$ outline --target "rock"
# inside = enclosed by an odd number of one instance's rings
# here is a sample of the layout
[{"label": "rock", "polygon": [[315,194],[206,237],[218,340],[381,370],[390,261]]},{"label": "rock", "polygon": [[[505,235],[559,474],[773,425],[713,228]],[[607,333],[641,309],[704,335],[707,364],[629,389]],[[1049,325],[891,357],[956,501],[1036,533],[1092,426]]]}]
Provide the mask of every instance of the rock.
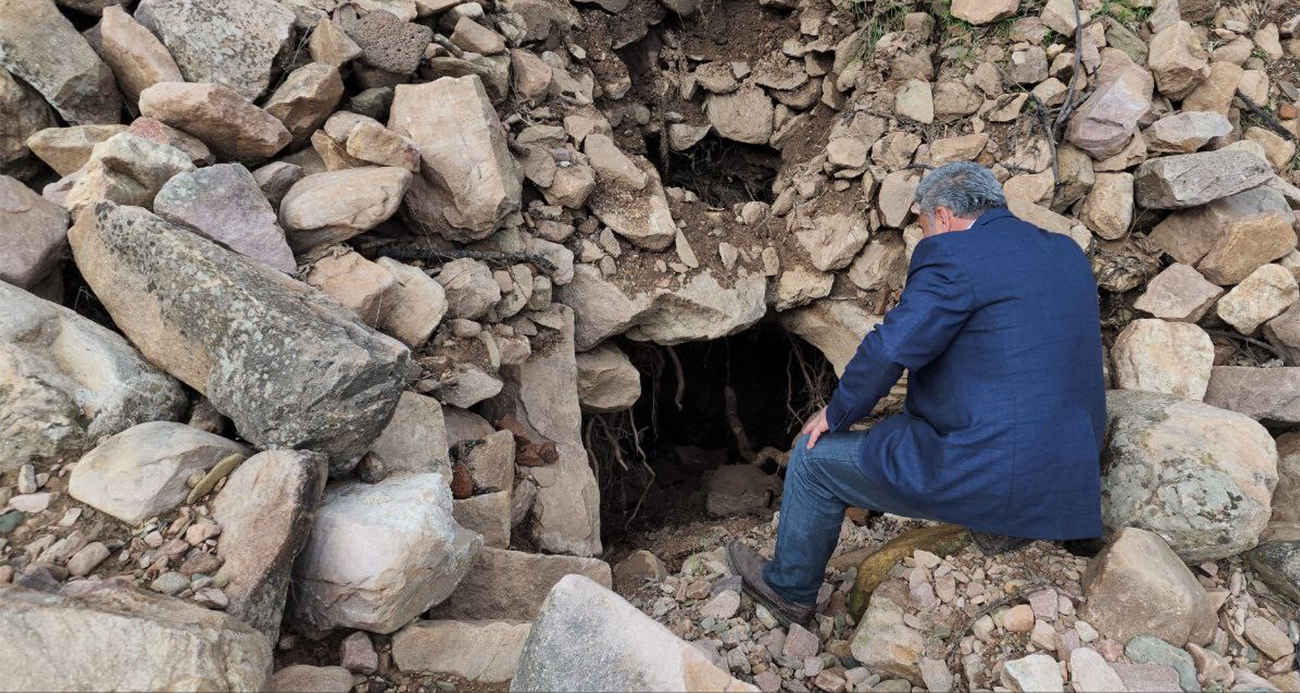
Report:
[{"label": "rock", "polygon": [[279,693],[347,693],[351,690],[353,677],[351,672],[344,668],[336,666],[321,667],[303,664],[295,664],[283,668],[275,672],[271,678],[269,690]]},{"label": "rock", "polygon": [[1300,288],[1290,271],[1277,264],[1266,264],[1253,272],[1219,300],[1216,311],[1219,317],[1245,335],[1250,335],[1260,326],[1283,312],[1300,298]]},{"label": "rock", "polygon": [[229,0],[215,5],[194,0],[141,0],[135,11],[135,19],[159,37],[178,66],[187,83],[220,83],[248,101],[254,101],[265,92],[275,75],[277,58],[288,52],[294,37],[294,13],[275,0]]},{"label": "rock", "polygon": [[829,295],[833,287],[834,274],[806,270],[802,268],[794,268],[782,272],[772,292],[772,304],[776,311],[783,311],[798,307]]},{"label": "rock", "polygon": [[484,316],[501,298],[501,291],[488,266],[482,262],[468,258],[461,258],[445,263],[438,274],[437,280],[444,288],[448,304],[448,315],[454,318],[475,320]]},{"label": "rock", "polygon": [[244,461],[226,479],[226,484],[212,501],[212,517],[223,530],[216,554],[225,561],[214,577],[227,581],[222,591],[230,600],[225,612],[256,628],[272,640],[277,640],[295,558],[307,543],[328,472],[328,459],[317,453],[286,450],[261,452]]},{"label": "rock", "polygon": [[[614,185],[604,182],[590,195],[589,203],[592,210],[603,223],[620,236],[643,248],[651,250],[664,250],[677,238],[679,230],[673,218],[657,170],[643,157],[637,157],[635,165],[646,181],[645,187],[640,190],[626,183]],[[590,134],[587,141],[604,136]]]},{"label": "rock", "polygon": [[1222,285],[1244,282],[1249,276],[1263,268],[1267,263],[1286,255],[1294,249],[1296,242],[1296,233],[1285,212],[1273,211],[1231,221],[1219,229],[1220,234],[1198,265],[1198,269],[1209,281]]},{"label": "rock", "polygon": [[379,326],[384,332],[393,336],[413,349],[420,347],[427,341],[441,322],[447,311],[448,305],[445,291],[439,283],[419,269],[384,256],[376,261],[393,275],[398,286],[390,295],[390,306]]},{"label": "rock", "polygon": [[76,552],[67,563],[69,574],[75,577],[83,577],[89,574],[105,560],[109,557],[110,551],[102,542],[92,542]]},{"label": "rock", "polygon": [[251,452],[248,447],[215,435],[174,422],[159,421],[141,424],[112,436],[80,459],[71,476],[68,491],[73,498],[132,525],[137,525],[152,517],[169,512],[186,499],[189,490],[185,482],[196,471],[206,471],[224,458],[234,455],[247,455]]},{"label": "rock", "polygon": [[1013,607],[1007,611],[1003,618],[1003,626],[1007,631],[1015,633],[1029,633],[1033,628],[1035,623],[1035,619],[1032,607],[1026,604],[1022,604]]},{"label": "rock", "polygon": [[312,61],[324,63],[339,68],[361,56],[362,51],[361,47],[339,28],[338,24],[327,17],[323,17],[316,25],[309,38],[309,48]]},{"label": "rock", "polygon": [[507,484],[507,490],[488,493],[454,501],[453,515],[457,522],[467,529],[482,535],[486,547],[507,549],[511,539],[512,520],[511,493]]},{"label": "rock", "polygon": [[[583,576],[571,575],[560,580],[547,598],[525,642],[511,686],[512,690],[524,692],[594,689],[604,690],[757,691],[754,687],[733,678],[710,662],[700,650],[676,637],[668,630],[607,589]],[[554,662],[584,661],[585,667],[554,666]]]},{"label": "rock", "polygon": [[1134,177],[1128,173],[1098,173],[1096,177],[1095,185],[1088,194],[1083,210],[1082,219],[1093,232],[1102,238],[1112,240],[1123,238],[1127,234],[1133,218],[1133,203]]},{"label": "rock", "polygon": [[1099,72],[1099,84],[1071,117],[1066,135],[1068,141],[1098,160],[1109,158],[1121,152],[1136,131],[1138,122],[1151,107],[1151,94],[1154,82],[1150,73],[1133,63],[1128,56],[1117,50],[1105,50],[1103,54],[1103,63]]},{"label": "rock", "polygon": [[708,95],[706,102],[706,116],[720,137],[744,143],[766,145],[772,136],[774,107],[771,100],[761,87],[747,85],[729,93]]},{"label": "rock", "polygon": [[963,527],[942,524],[905,531],[876,549],[858,564],[858,573],[848,599],[848,612],[858,618],[864,612],[873,593],[888,577],[889,571],[905,557],[913,555],[917,550],[924,550],[941,557],[945,557],[959,551],[971,542],[971,536]]},{"label": "rock", "polygon": [[180,82],[185,81],[175,61],[160,41],[147,29],[136,21],[119,5],[111,5],[104,8],[102,21],[98,24],[99,40],[98,53],[111,69],[120,88],[130,104],[134,104],[143,90],[159,82]]},{"label": "rock", "polygon": [[[492,431],[489,425],[484,432],[469,434],[461,433],[462,439],[453,440],[452,430],[454,421],[448,417],[449,440],[453,445],[466,439],[478,442],[461,454],[458,462],[466,465],[477,488],[491,490],[508,490],[513,486],[515,478],[515,444],[513,435],[508,431]],[[444,413],[452,410],[444,408]]]},{"label": "rock", "polygon": [[1139,664],[1152,664],[1172,669],[1177,672],[1180,687],[1185,691],[1195,692],[1200,690],[1195,667],[1191,655],[1181,649],[1158,638],[1142,634],[1129,640],[1125,647],[1125,655],[1133,662]]},{"label": "rock", "polygon": [[[1179,556],[1192,564],[1236,554],[1255,544],[1271,513],[1270,497],[1277,478],[1277,448],[1262,426],[1246,416],[1191,401],[1177,401],[1170,396],[1119,390],[1108,394],[1108,438],[1102,457],[1103,520],[1108,528],[1138,527],[1159,533]],[[1157,492],[1177,484],[1177,496]]]},{"label": "rock", "polygon": [[87,163],[68,192],[64,205],[74,217],[87,206],[105,200],[122,204],[150,207],[155,196],[172,176],[193,171],[194,167],[189,157],[179,149],[127,132],[122,132],[96,145]]},{"label": "rock", "polygon": [[1275,170],[1284,171],[1290,167],[1290,163],[1296,152],[1296,143],[1262,127],[1255,126],[1247,129],[1245,135],[1247,140],[1260,144],[1264,149],[1266,157]]},{"label": "rock", "polygon": [[[347,469],[369,448],[396,406],[410,354],[398,343],[367,328],[358,319],[305,285],[248,261],[196,235],[181,230],[142,210],[102,203],[83,216],[68,234],[79,269],[116,323],[150,359],[210,399],[217,410],[232,418],[241,437],[259,446],[301,447],[330,454],[334,474]],[[194,276],[212,277],[201,291],[194,291]]]},{"label": "rock", "polygon": [[1266,324],[1262,333],[1269,343],[1279,350],[1286,364],[1291,365],[1300,364],[1300,322],[1300,309],[1293,306]]},{"label": "rock", "polygon": [[53,112],[38,92],[12,76],[4,67],[0,67],[0,112],[6,113],[6,127],[0,134],[0,174],[15,174],[24,175],[30,171],[31,165],[27,140],[40,131],[52,128],[56,125]]},{"label": "rock", "polygon": [[353,250],[336,254],[331,254],[317,261],[306,275],[305,282],[354,312],[369,326],[378,326],[386,317],[386,311],[392,304],[390,297],[397,287],[396,279],[383,267],[364,258]]},{"label": "rock", "polygon": [[66,244],[67,214],[61,207],[44,199],[18,181],[7,176],[0,176],[0,280],[24,289],[32,287],[49,274],[60,263]]},{"label": "rock", "polygon": [[885,675],[905,678],[916,684],[923,683],[919,662],[925,651],[925,640],[919,632],[901,623],[880,626],[874,623],[868,617],[856,631],[851,646],[852,655],[864,666]]},{"label": "rock", "polygon": [[1223,289],[1209,282],[1191,266],[1175,262],[1149,282],[1144,293],[1133,304],[1134,308],[1148,313],[1160,319],[1192,323],[1198,322],[1224,293]]},{"label": "rock", "polygon": [[142,114],[179,129],[201,140],[220,156],[237,161],[258,161],[272,156],[289,144],[292,136],[280,121],[233,90],[220,84],[167,82],[156,84],[144,90],[139,97],[139,107]]},{"label": "rock", "polygon": [[1001,677],[1002,683],[1013,691],[1024,692],[1041,692],[1064,691],[1060,670],[1052,656],[1041,654],[1034,654],[1018,659],[1006,661],[1003,666]]},{"label": "rock", "polygon": [[937,167],[951,162],[974,160],[984,151],[989,139],[988,134],[980,133],[970,135],[944,138],[931,143],[929,152],[930,164]]},{"label": "rock", "polygon": [[1181,399],[1202,400],[1205,394],[1214,361],[1214,347],[1207,333],[1195,324],[1151,319],[1139,319],[1130,322],[1117,338],[1111,350],[1116,385],[1122,389],[1139,390],[1170,394]]},{"label": "rock", "polygon": [[[0,685],[9,690],[151,690],[181,682],[198,690],[268,690],[273,654],[272,643],[252,628],[227,615],[110,581],[78,588],[75,596],[37,591],[13,585],[0,590],[0,636],[7,645],[0,654]],[[141,647],[132,657],[122,657],[121,643],[131,642]]]},{"label": "rock", "polygon": [[[1244,414],[1254,419],[1274,424],[1300,422],[1300,412],[1295,403],[1296,388],[1300,386],[1300,368],[1258,368],[1239,366],[1218,366],[1213,369],[1209,389],[1206,394],[1206,402],[1214,406]],[[1275,515],[1280,508],[1275,498]]]},{"label": "rock", "polygon": [[505,40],[501,35],[475,22],[467,16],[461,16],[449,38],[453,44],[467,51],[487,55],[497,55],[505,52]]},{"label": "rock", "polygon": [[661,581],[668,576],[668,572],[662,561],[654,554],[649,551],[642,549],[633,552],[613,567],[614,582],[623,590],[637,590],[647,582]]},{"label": "rock", "polygon": [[371,446],[371,450],[381,455],[390,471],[423,473],[434,472],[441,473],[445,479],[450,480],[452,471],[448,451],[448,443],[441,405],[435,399],[411,392],[403,392],[391,419],[379,437]]},{"label": "rock", "polygon": [[712,517],[721,517],[767,507],[772,497],[779,489],[779,481],[765,473],[760,467],[748,464],[725,465],[714,471],[707,481],[707,492],[706,511]]},{"label": "rock", "polygon": [[353,8],[346,8],[334,16],[341,28],[362,50],[361,60],[371,67],[400,77],[409,75],[416,70],[432,38],[433,32],[429,27],[409,21],[392,13],[371,11],[360,15]]},{"label": "rock", "polygon": [[[1196,265],[1218,244],[1224,241],[1229,225],[1250,221],[1251,225],[1260,225],[1273,211],[1280,214],[1281,220],[1267,220],[1266,230],[1289,225],[1292,214],[1285,198],[1281,193],[1267,186],[1259,186],[1215,201],[1200,207],[1174,211],[1152,231],[1150,238],[1158,247],[1181,263]],[[1250,255],[1239,264],[1234,262],[1234,271],[1240,271],[1239,267],[1249,267],[1230,283],[1235,283],[1269,260],[1253,261],[1260,251],[1276,244],[1272,240],[1262,243],[1241,244],[1242,239],[1262,235],[1265,239],[1284,238],[1284,229],[1279,228],[1271,233],[1254,232],[1246,235],[1238,228],[1231,252],[1219,252],[1218,258],[1233,258],[1240,253]]]},{"label": "rock", "polygon": [[60,116],[71,125],[119,123],[122,103],[112,72],[86,41],[50,0],[6,0],[0,6],[0,66],[41,94]]},{"label": "rock", "polygon": [[[837,374],[841,374],[867,332],[882,320],[879,316],[869,314],[864,308],[841,301],[817,301],[805,307],[781,313],[779,319],[783,327],[818,348],[830,362]],[[905,263],[900,245],[898,256]],[[907,269],[904,264],[900,270],[900,274]],[[870,244],[864,254],[872,249]],[[853,269],[848,278],[853,279]]]},{"label": "rock", "polygon": [[340,664],[351,672],[362,674],[373,674],[379,667],[379,657],[368,634],[362,631],[357,631],[345,638],[341,644]]},{"label": "rock", "polygon": [[[420,150],[428,178],[425,185],[417,185],[411,194],[429,196],[417,209],[408,200],[408,210],[412,216],[454,241],[478,240],[492,233],[506,216],[519,208],[522,187],[520,175],[508,149],[499,119],[479,78],[473,75],[459,78],[447,77],[422,85],[398,85],[387,127],[411,140]],[[428,108],[429,103],[439,104],[437,108]]]},{"label": "rock", "polygon": [[822,271],[832,271],[846,268],[868,240],[869,234],[866,218],[858,215],[838,213],[818,217],[808,220],[808,227],[797,231],[796,235],[800,243],[809,254],[814,267]]},{"label": "rock", "polygon": [[975,25],[981,25],[994,23],[1015,15],[1019,8],[1019,0],[954,0],[950,9],[953,17]]},{"label": "rock", "polygon": [[392,655],[394,664],[402,671],[408,673],[453,675],[467,680],[493,683],[509,681],[513,676],[531,627],[529,623],[505,621],[473,621],[439,620],[435,621],[417,621],[404,628],[393,636]]},{"label": "rock", "polygon": [[446,600],[468,572],[483,543],[481,537],[460,527],[452,518],[452,498],[447,479],[436,473],[424,474],[395,474],[376,484],[345,482],[329,486],[320,504],[310,538],[294,566],[294,585],[291,608],[295,622],[308,633],[321,633],[337,627],[357,628],[383,634],[394,632],[417,615]]},{"label": "rock", "polygon": [[7,433],[0,445],[0,468],[18,467],[23,464],[78,456],[101,439],[146,421],[179,419],[189,404],[179,384],[146,361],[120,336],[64,308],[0,281],[0,299],[8,308],[0,319],[0,353],[7,364],[0,383],[0,418]]},{"label": "rock", "polygon": [[291,146],[304,144],[335,110],[340,102],[344,89],[342,79],[337,68],[331,65],[313,62],[299,68],[290,73],[264,104],[264,110],[281,121],[292,135]]},{"label": "rock", "polygon": [[349,131],[346,143],[346,148],[348,155],[358,160],[383,166],[398,166],[419,174],[421,158],[420,152],[410,140],[384,127],[377,122],[363,121],[358,123]]},{"label": "rock", "polygon": [[1225,116],[1217,112],[1201,111],[1186,111],[1161,118],[1150,125],[1143,133],[1149,151],[1164,153],[1191,153],[1198,150],[1211,140],[1228,135],[1232,130],[1232,125]]},{"label": "rock", "polygon": [[479,554],[468,574],[451,597],[433,609],[432,615],[439,619],[473,620],[478,619],[508,619],[528,621],[536,618],[548,592],[567,574],[579,574],[606,587],[612,586],[612,575],[609,565],[599,559],[537,554],[485,547]]},{"label": "rock", "polygon": [[1049,69],[1046,53],[1041,46],[1031,46],[1026,49],[1013,51],[1008,69],[1008,76],[1015,82],[1019,84],[1036,84],[1048,79]]},{"label": "rock", "polygon": [[1202,205],[1261,184],[1273,176],[1272,169],[1267,162],[1247,152],[1224,150],[1170,156],[1149,160],[1139,167],[1135,175],[1135,192],[1138,203],[1149,209],[1178,209]]},{"label": "rock", "polygon": [[215,163],[215,157],[207,146],[200,140],[179,130],[152,118],[144,117],[139,117],[132,122],[127,131],[138,136],[171,146],[184,152],[195,166],[207,166]]},{"label": "rock", "polygon": [[1149,65],[1161,93],[1173,101],[1181,100],[1210,76],[1209,54],[1202,46],[1191,24],[1185,21],[1180,21],[1155,34],[1150,43]]},{"label": "rock", "polygon": [[263,195],[252,173],[239,164],[219,164],[194,171],[178,174],[169,179],[153,200],[155,214],[170,222],[188,228],[246,257],[288,274],[296,273],[297,264],[276,218],[275,211]]},{"label": "rock", "polygon": [[289,245],[301,254],[323,246],[348,240],[371,229],[390,218],[396,211],[412,179],[411,171],[395,167],[363,167],[308,175],[294,185],[286,195],[280,207],[280,220],[287,232]]},{"label": "rock", "polygon": [[1227,115],[1243,73],[1243,69],[1238,65],[1224,61],[1218,61],[1211,64],[1209,77],[1183,99],[1182,107],[1183,111],[1212,111]]},{"label": "rock", "polygon": [[1183,690],[1179,684],[1178,672],[1171,668],[1155,664],[1136,664],[1124,662],[1116,662],[1111,665],[1120,676],[1129,691],[1143,691],[1171,693],[1182,693]]},{"label": "rock", "polygon": [[915,200],[915,193],[920,181],[920,175],[904,170],[887,173],[881,184],[877,204],[880,209],[885,225],[894,228],[902,228],[911,215],[911,208]]},{"label": "rock", "polygon": [[1281,630],[1271,622],[1258,616],[1254,616],[1247,619],[1245,625],[1245,638],[1271,661],[1291,656],[1295,651],[1295,646],[1286,633]]},{"label": "rock", "polygon": [[578,395],[584,411],[597,413],[619,411],[629,408],[639,399],[641,392],[641,374],[619,347],[611,343],[605,343],[592,350],[575,355],[578,372]]},{"label": "rock", "polygon": [[1127,690],[1122,680],[1111,665],[1094,650],[1086,647],[1079,647],[1072,651],[1069,658],[1069,666],[1073,690],[1077,693],[1110,693]]},{"label": "rock", "polygon": [[908,79],[896,90],[894,109],[897,116],[928,125],[934,121],[934,106],[932,90],[929,82],[917,79]]},{"label": "rock", "polygon": [[1268,586],[1291,599],[1300,598],[1300,541],[1263,543],[1249,552],[1248,557],[1250,565]]}]

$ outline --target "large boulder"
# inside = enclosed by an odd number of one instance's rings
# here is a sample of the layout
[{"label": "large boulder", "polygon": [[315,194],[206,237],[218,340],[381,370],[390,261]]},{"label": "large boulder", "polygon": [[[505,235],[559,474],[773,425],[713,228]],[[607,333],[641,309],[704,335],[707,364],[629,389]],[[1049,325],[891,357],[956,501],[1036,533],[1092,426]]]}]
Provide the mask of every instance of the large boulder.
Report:
[{"label": "large boulder", "polygon": [[479,77],[470,75],[458,78],[444,77],[425,84],[397,86],[388,122],[389,129],[409,138],[419,148],[428,178],[422,175],[412,191],[407,211],[416,222],[442,234],[450,240],[465,241],[482,239],[495,231],[505,216],[519,209],[523,182],[507,144],[503,128]]},{"label": "large boulder", "polygon": [[135,19],[159,37],[174,59],[186,81],[218,83],[229,87],[249,101],[256,100],[268,88],[277,68],[277,60],[290,49],[294,36],[294,13],[282,4],[271,0],[224,0],[214,3],[201,0],[141,0],[135,11]]},{"label": "large boulder", "polygon": [[1195,324],[1154,319],[1138,319],[1129,323],[1116,339],[1110,353],[1114,363],[1115,384],[1121,389],[1140,390],[1170,394],[1183,399],[1201,400],[1205,395],[1214,361],[1214,346],[1208,334]]},{"label": "large boulder", "polygon": [[[37,90],[69,124],[120,123],[122,102],[112,72],[68,19],[63,16],[52,0],[1,0],[0,5],[0,67]],[[11,116],[5,111],[6,129]]]},{"label": "large boulder", "polygon": [[331,457],[331,472],[345,472],[369,447],[394,412],[411,357],[403,345],[368,328],[355,316],[307,286],[172,225],[142,209],[102,203],[85,212],[69,234],[78,268],[117,324],[151,360],[206,396],[220,412],[232,418],[241,437],[259,446],[301,447],[325,453]]},{"label": "large boulder", "polygon": [[392,641],[392,660],[400,671],[410,674],[440,674],[457,676],[466,680],[494,683],[506,682],[513,678],[523,647],[531,628],[530,623],[511,621],[472,621],[439,620],[435,621],[416,621],[394,635]]},{"label": "large boulder", "polygon": [[138,101],[141,114],[178,129],[200,140],[222,157],[239,161],[259,161],[275,155],[291,141],[291,134],[280,121],[237,92],[222,84],[165,82],[153,85],[142,92]]},{"label": "large boulder", "polygon": [[328,458],[318,453],[287,450],[261,452],[244,461],[226,479],[226,484],[212,501],[212,518],[223,528],[217,554],[224,561],[214,578],[227,581],[223,591],[229,600],[225,612],[253,626],[273,641],[278,641],[294,560],[306,544],[311,533],[317,507],[324,491],[328,467]]},{"label": "large boulder", "polygon": [[0,280],[24,288],[29,288],[45,277],[59,262],[66,246],[66,233],[68,226],[68,215],[60,206],[46,200],[16,179],[0,174]]},{"label": "large boulder", "polygon": [[109,438],[79,460],[70,478],[68,491],[73,498],[132,525],[142,524],[147,519],[167,513],[185,501],[191,490],[187,482],[194,473],[205,473],[233,454],[243,458],[252,452],[247,446],[180,423],[160,421],[140,424]]},{"label": "large boulder", "polygon": [[294,620],[305,633],[320,634],[335,628],[354,628],[385,634],[394,632],[421,613],[446,600],[469,571],[482,546],[482,537],[459,526],[452,517],[452,496],[447,480],[438,473],[424,474],[395,474],[376,484],[345,482],[329,486],[320,505],[308,543],[295,562],[291,607]]},{"label": "large boulder", "polygon": [[55,126],[54,113],[39,93],[10,74],[4,67],[0,65],[0,112],[5,113],[6,125],[0,132],[0,174],[9,174],[25,176],[33,173],[34,166],[26,140],[40,131]]},{"label": "large boulder", "polygon": [[144,422],[179,419],[188,409],[188,400],[180,384],[147,361],[121,336],[67,309],[0,281],[0,345],[0,432],[0,469],[16,468],[26,463],[72,459],[93,447],[98,440]]},{"label": "large boulder", "polygon": [[609,590],[582,576],[573,575],[563,578],[550,593],[527,638],[510,690],[518,692],[615,690],[620,691],[758,691],[754,686],[732,678],[730,674],[714,665],[702,651],[673,635],[670,631]]},{"label": "large boulder", "polygon": [[484,548],[475,561],[469,573],[449,599],[433,609],[432,615],[437,618],[467,620],[502,619],[529,621],[536,617],[548,593],[565,575],[578,574],[607,588],[613,586],[610,566],[601,559],[537,554],[494,548]]},{"label": "large boulder", "polygon": [[1164,540],[1155,533],[1132,527],[1120,530],[1109,545],[1091,561],[1082,581],[1087,601],[1080,615],[1111,638],[1121,643],[1139,635],[1153,635],[1171,643],[1183,644],[1189,641],[1204,644],[1212,635],[1217,622],[1214,609],[1205,590]]},{"label": "large boulder", "polygon": [[[15,586],[0,586],[0,656],[0,690],[151,690],[267,691],[273,660],[273,644],[266,637],[231,616],[176,599],[107,581],[78,590],[78,596],[59,595]],[[129,643],[129,656],[123,655]]]},{"label": "large boulder", "polygon": [[1102,453],[1102,516],[1108,528],[1138,527],[1159,534],[1184,561],[1195,563],[1233,556],[1255,545],[1271,514],[1271,495],[1278,480],[1276,443],[1264,427],[1245,415],[1166,395],[1117,389],[1108,393],[1107,443]]},{"label": "large boulder", "polygon": [[1066,135],[1068,141],[1089,154],[1095,159],[1102,160],[1120,154],[1137,130],[1138,122],[1151,107],[1151,99],[1154,80],[1151,74],[1137,65],[1123,51],[1107,49],[1102,52],[1103,59],[1098,74],[1098,85],[1070,119]]},{"label": "large boulder", "polygon": [[161,82],[180,82],[185,81],[175,61],[162,43],[146,28],[138,22],[120,5],[115,4],[105,8],[98,29],[99,42],[98,51],[112,70],[119,86],[131,105],[135,104],[144,89]]},{"label": "large boulder", "polygon": [[1178,209],[1202,205],[1262,184],[1272,178],[1274,173],[1267,161],[1244,150],[1218,150],[1162,157],[1146,161],[1136,170],[1134,190],[1138,204],[1149,209]]}]

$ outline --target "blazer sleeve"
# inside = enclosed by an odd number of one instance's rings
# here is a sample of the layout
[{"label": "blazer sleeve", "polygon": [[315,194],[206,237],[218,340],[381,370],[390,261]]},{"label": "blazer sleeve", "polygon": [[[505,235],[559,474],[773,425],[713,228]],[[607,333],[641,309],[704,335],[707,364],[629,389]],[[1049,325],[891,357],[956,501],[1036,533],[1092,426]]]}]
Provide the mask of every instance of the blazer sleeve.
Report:
[{"label": "blazer sleeve", "polygon": [[948,255],[942,244],[922,241],[914,252],[906,285],[897,305],[885,315],[883,322],[866,335],[846,367],[828,407],[827,420],[831,432],[843,431],[869,414],[879,400],[887,394],[906,369],[914,371],[934,360],[944,351],[975,309],[973,286],[966,271]]}]

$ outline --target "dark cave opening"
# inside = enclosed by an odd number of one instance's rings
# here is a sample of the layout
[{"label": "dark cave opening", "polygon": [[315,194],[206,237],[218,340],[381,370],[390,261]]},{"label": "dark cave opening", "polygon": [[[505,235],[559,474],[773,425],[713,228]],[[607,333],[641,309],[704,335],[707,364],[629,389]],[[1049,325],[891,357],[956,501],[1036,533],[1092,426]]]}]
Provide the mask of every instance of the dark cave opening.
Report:
[{"label": "dark cave opening", "polygon": [[785,454],[807,417],[824,405],[836,382],[833,368],[820,351],[772,322],[765,322],[728,338],[668,346],[626,341],[620,344],[641,373],[642,395],[629,411],[585,416],[584,433],[595,464],[601,488],[603,532],[608,542],[630,534],[705,519],[706,477],[717,468],[731,464],[756,465],[778,482]]},{"label": "dark cave opening", "polygon": [[771,204],[775,199],[773,185],[781,165],[780,152],[768,146],[745,144],[724,139],[711,132],[684,152],[661,146],[661,135],[647,135],[647,156],[659,172],[664,186],[679,187],[693,192],[710,207],[727,210],[738,204],[755,201]]}]

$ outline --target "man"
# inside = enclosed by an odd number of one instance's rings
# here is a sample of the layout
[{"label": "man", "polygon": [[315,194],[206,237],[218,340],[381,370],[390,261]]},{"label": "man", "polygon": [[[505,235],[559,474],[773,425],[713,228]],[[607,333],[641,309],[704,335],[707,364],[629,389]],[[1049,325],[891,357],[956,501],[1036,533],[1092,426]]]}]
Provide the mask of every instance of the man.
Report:
[{"label": "man", "polygon": [[[901,300],[863,340],[846,368],[828,406],[808,421],[792,453],[786,475],[775,558],[769,563],[738,541],[727,547],[728,557],[747,591],[784,621],[804,622],[810,618],[847,506],[958,524],[999,538],[1065,540],[1097,537],[1101,533],[1099,452],[1106,420],[1097,287],[1087,258],[1069,237],[1044,231],[1011,215],[994,175],[976,163],[960,162],[936,168],[918,185],[915,207],[925,236],[915,247]],[[878,422],[870,431],[850,431],[848,427],[868,415],[906,369],[910,374],[903,412]]]}]

